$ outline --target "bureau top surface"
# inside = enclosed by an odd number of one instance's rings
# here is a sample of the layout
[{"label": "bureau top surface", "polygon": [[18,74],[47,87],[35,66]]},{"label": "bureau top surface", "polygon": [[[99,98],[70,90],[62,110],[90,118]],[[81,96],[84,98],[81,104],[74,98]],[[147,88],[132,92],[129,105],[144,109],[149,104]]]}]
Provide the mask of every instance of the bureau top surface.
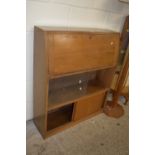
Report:
[{"label": "bureau top surface", "polygon": [[118,32],[107,29],[97,28],[88,28],[84,27],[86,28],[78,27],[60,27],[46,26],[34,26],[44,31],[48,31],[61,32],[90,32],[94,33],[92,32],[101,33],[120,33]]}]

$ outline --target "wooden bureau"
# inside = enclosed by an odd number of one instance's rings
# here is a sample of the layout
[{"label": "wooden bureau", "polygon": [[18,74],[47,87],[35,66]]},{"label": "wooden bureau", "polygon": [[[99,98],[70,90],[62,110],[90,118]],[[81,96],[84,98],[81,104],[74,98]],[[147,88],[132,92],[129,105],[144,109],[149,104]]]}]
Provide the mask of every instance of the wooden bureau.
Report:
[{"label": "wooden bureau", "polygon": [[42,136],[45,138],[55,133],[71,126],[102,111],[104,104],[105,93],[110,86],[117,62],[119,51],[119,46],[120,34],[118,33],[105,30],[93,29],[72,29],[68,30],[63,28],[58,28],[38,26],[34,27],[34,121]]}]

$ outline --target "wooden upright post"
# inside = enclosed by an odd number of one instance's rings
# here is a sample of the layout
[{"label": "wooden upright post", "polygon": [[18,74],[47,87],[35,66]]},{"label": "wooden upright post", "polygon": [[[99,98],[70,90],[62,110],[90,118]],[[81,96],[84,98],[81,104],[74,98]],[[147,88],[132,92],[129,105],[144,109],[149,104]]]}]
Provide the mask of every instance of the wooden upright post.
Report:
[{"label": "wooden upright post", "polygon": [[109,116],[111,117],[115,117],[116,118],[120,117],[124,114],[124,110],[122,106],[119,104],[118,103],[119,97],[123,88],[125,79],[128,74],[129,62],[129,48],[126,49],[127,46],[128,48],[128,43],[129,37],[128,32],[129,34],[129,16],[127,16],[125,21],[124,26],[122,33],[121,40],[120,51],[121,49],[126,50],[126,54],[124,59],[122,67],[115,90],[113,92],[113,99],[112,101],[108,101],[105,106],[104,109],[104,113]]}]

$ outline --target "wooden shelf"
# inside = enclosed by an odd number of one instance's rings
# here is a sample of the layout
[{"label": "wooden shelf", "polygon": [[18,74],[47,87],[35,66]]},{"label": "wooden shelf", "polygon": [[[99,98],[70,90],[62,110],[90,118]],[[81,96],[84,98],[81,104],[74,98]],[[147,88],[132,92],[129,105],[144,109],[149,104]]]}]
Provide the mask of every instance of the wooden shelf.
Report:
[{"label": "wooden shelf", "polygon": [[92,117],[97,115],[98,114],[102,113],[103,111],[103,109],[101,109],[101,110],[86,117],[82,119],[81,120],[68,122],[63,125],[57,127],[51,130],[47,131],[47,137],[48,137],[57,133],[64,130],[65,129],[70,128],[68,127],[72,127],[83,121],[84,121]]},{"label": "wooden shelf", "polygon": [[49,100],[48,109],[50,111],[52,109],[58,108],[65,105],[75,102],[80,99],[90,96],[92,96],[99,93],[103,93],[106,89],[101,86],[94,84],[90,84],[85,88],[84,88],[79,85],[75,85],[68,87],[59,89],[55,91],[50,93],[49,95],[49,99],[47,100]]}]

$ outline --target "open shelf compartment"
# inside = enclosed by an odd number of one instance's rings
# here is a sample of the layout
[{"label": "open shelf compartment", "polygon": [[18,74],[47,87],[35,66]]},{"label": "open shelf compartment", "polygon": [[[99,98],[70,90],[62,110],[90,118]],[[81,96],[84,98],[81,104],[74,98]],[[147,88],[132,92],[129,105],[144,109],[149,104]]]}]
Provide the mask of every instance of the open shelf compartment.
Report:
[{"label": "open shelf compartment", "polygon": [[73,108],[73,102],[72,104],[66,105],[60,108],[55,109],[48,112],[47,119],[47,131],[49,131],[53,129],[61,126],[70,122],[71,122],[72,118]]}]

